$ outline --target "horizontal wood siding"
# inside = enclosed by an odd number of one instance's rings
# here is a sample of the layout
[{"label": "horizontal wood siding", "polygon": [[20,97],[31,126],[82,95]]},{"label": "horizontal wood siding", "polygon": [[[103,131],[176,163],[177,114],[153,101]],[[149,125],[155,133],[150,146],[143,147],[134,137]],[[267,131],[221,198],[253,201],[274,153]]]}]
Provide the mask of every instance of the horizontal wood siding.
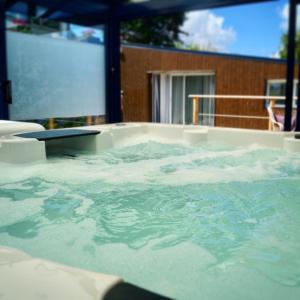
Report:
[{"label": "horizontal wood siding", "polygon": [[[123,118],[124,122],[138,121],[145,122],[151,121],[151,86],[149,78],[151,72],[156,71],[164,72],[175,71],[213,71],[215,74],[215,94],[250,95],[265,95],[267,80],[274,79],[285,78],[286,71],[286,67],[283,63],[264,60],[246,59],[237,58],[170,51],[163,51],[158,49],[127,47],[122,47],[122,87],[123,93]],[[216,100],[215,109],[216,114],[267,116],[267,112],[265,108],[264,100],[220,100]],[[268,120],[262,120],[227,118],[215,117],[215,126],[263,129],[268,129]]]}]

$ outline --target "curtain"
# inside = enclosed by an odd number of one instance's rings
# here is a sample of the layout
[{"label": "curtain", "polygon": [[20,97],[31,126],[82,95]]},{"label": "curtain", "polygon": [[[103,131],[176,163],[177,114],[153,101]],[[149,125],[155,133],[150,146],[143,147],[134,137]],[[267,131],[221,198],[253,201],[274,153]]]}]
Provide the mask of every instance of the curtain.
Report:
[{"label": "curtain", "polygon": [[160,88],[161,90],[160,83],[161,79],[159,74],[153,74],[152,77],[152,122],[160,122],[160,105],[161,99],[160,94],[161,96]]},{"label": "curtain", "polygon": [[171,123],[170,114],[171,101],[170,96],[170,77],[169,75],[161,74],[161,92],[160,111],[160,122],[163,123]]},{"label": "curtain", "polygon": [[[207,98],[202,101],[202,105],[203,105],[202,109],[203,112],[209,114],[206,116],[204,116],[203,121],[203,125],[214,126],[214,119],[215,119],[213,114],[215,113],[215,102],[214,98]],[[203,94],[213,95],[215,91],[215,77],[213,76],[205,76],[204,79]]]}]

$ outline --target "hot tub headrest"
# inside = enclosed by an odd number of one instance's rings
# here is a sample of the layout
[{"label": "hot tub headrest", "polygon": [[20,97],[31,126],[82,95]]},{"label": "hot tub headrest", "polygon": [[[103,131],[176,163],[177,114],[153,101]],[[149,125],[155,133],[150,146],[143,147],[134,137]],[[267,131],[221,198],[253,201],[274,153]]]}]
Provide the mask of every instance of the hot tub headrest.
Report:
[{"label": "hot tub headrest", "polygon": [[59,139],[71,138],[84,136],[88,136],[100,134],[101,132],[97,130],[76,129],[55,129],[53,130],[37,131],[18,134],[14,135],[16,136],[24,138],[34,138],[40,141],[45,141]]}]

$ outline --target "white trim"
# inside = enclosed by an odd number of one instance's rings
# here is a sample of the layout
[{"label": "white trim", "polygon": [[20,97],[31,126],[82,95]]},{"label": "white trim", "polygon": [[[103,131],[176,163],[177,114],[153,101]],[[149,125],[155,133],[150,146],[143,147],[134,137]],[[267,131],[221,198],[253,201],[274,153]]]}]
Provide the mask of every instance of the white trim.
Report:
[{"label": "white trim", "polygon": [[[160,114],[162,110],[163,101],[162,103],[163,92],[165,88],[165,84],[161,84],[164,82],[163,75],[164,74],[160,74]],[[153,102],[153,94],[152,96],[152,104]],[[162,121],[161,119],[163,118],[160,118],[160,122]],[[154,74],[157,75],[159,74]]]},{"label": "white trim", "polygon": [[173,100],[172,102],[173,96],[173,77],[174,76],[170,75],[169,74],[170,78],[169,94],[170,96],[169,100],[170,104],[169,102],[170,108],[170,124],[173,124]]},{"label": "white trim", "polygon": [[216,73],[214,71],[210,70],[190,71],[192,70],[171,70],[167,71],[147,71],[148,74],[159,74],[174,75],[181,76],[185,75],[192,76],[201,76],[212,75],[216,75]]},{"label": "white trim", "polygon": [[[267,82],[276,83],[281,83],[286,81],[286,79],[268,79]],[[298,83],[298,79],[294,79],[294,83]]]},{"label": "white trim", "polygon": [[[187,75],[183,76],[183,89],[182,93],[183,105],[183,124],[187,124],[185,123],[186,115],[185,117],[186,107],[186,101],[185,97],[186,91],[186,76]],[[191,76],[195,76],[193,75],[188,75]]]}]

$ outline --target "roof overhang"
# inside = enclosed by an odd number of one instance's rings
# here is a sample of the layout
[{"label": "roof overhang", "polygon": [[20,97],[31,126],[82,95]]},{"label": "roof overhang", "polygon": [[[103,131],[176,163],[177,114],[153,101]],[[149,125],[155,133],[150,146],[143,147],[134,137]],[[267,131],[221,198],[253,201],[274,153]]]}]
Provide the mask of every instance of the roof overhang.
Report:
[{"label": "roof overhang", "polygon": [[26,0],[22,1],[10,0],[6,0],[6,8],[12,11],[19,12],[24,12],[27,4],[39,6],[45,8],[46,10],[42,17],[46,19],[61,21],[88,26],[99,25],[113,19],[121,21],[144,17],[168,14],[172,14],[180,12],[186,12],[194,10],[207,9],[229,6],[274,1],[278,0],[71,0]]}]

